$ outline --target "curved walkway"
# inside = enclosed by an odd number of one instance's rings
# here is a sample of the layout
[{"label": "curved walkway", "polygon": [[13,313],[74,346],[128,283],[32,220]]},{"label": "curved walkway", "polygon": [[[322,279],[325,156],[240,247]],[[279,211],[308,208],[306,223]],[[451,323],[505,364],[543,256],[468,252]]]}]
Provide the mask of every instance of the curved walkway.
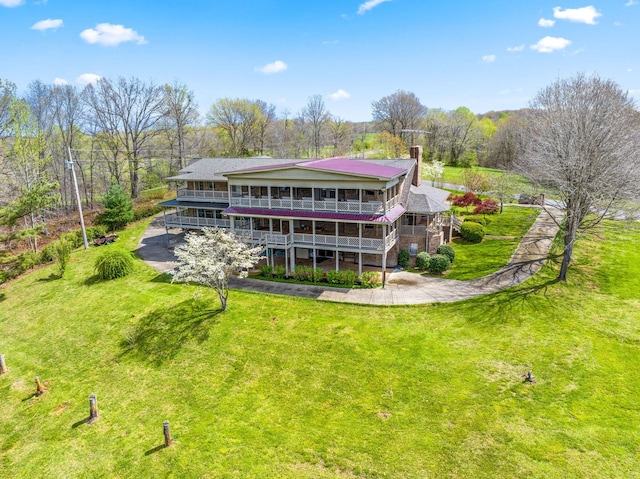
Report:
[{"label": "curved walkway", "polygon": [[[492,293],[519,284],[537,273],[546,259],[552,242],[559,228],[553,218],[560,219],[562,212],[554,208],[548,208],[541,213],[525,236],[506,266],[494,273],[476,280],[464,281],[425,277],[415,273],[395,272],[390,274],[385,288],[367,289],[352,289],[280,283],[247,278],[243,279],[233,278],[230,283],[231,288],[267,293],[304,297],[337,302],[384,305],[411,305],[442,302],[454,302]],[[157,217],[150,225],[142,236],[137,251],[145,262],[161,272],[169,272],[174,266],[175,257],[167,245],[167,240],[161,217]]]}]

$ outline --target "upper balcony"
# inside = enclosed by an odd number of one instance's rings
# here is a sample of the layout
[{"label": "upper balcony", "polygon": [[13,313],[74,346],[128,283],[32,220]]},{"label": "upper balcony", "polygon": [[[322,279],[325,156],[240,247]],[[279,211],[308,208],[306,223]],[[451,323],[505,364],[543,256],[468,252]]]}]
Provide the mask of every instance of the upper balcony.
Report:
[{"label": "upper balcony", "polygon": [[296,210],[326,212],[331,212],[378,215],[389,211],[398,204],[400,198],[395,188],[389,191],[381,190],[325,188],[268,187],[258,187],[236,186],[232,191],[229,201],[231,207],[243,207]]},{"label": "upper balcony", "polygon": [[211,190],[197,190],[185,188],[177,190],[177,199],[188,200],[194,200],[215,201],[228,202],[229,198],[228,190],[221,191]]}]

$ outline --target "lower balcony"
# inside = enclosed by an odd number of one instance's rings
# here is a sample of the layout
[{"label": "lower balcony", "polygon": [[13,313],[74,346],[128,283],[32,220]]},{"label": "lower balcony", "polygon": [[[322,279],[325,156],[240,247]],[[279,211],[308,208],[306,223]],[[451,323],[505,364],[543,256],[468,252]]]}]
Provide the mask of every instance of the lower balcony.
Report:
[{"label": "lower balcony", "polygon": [[308,248],[319,247],[317,248],[329,247],[333,248],[381,252],[388,249],[395,244],[397,240],[397,236],[396,232],[389,233],[386,238],[373,238],[338,235],[340,236],[297,233],[283,234],[275,232],[273,233],[257,230],[250,231],[250,230],[237,229],[233,232],[246,242],[268,246],[296,246]]},{"label": "lower balcony", "polygon": [[165,217],[165,226],[168,228],[188,228],[186,229],[194,228],[215,227],[227,229],[230,228],[230,220],[226,219],[212,218],[208,218],[193,216],[188,216],[176,214],[167,214]]}]

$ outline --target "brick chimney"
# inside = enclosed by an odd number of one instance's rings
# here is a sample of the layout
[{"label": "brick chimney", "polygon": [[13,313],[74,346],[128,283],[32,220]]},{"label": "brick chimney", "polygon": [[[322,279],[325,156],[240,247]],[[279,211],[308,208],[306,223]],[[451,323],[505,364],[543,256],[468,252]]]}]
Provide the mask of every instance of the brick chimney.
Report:
[{"label": "brick chimney", "polygon": [[416,186],[421,186],[422,158],[422,153],[423,149],[422,146],[411,146],[410,149],[410,158],[416,160],[417,164],[415,170],[414,168],[414,173],[413,177],[412,184]]}]

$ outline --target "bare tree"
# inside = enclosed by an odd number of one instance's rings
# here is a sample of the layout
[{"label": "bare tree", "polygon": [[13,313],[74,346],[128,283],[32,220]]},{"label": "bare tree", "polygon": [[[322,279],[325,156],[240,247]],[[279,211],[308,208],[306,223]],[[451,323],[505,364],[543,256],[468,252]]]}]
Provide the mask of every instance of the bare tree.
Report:
[{"label": "bare tree", "polygon": [[522,114],[514,113],[500,119],[497,123],[497,129],[495,133],[488,143],[488,157],[483,166],[503,168],[508,169],[512,167],[516,158],[521,154],[523,146],[523,127]]},{"label": "bare tree", "polygon": [[565,214],[563,228],[564,241],[563,257],[558,279],[565,281],[578,232],[596,225],[623,200],[637,197],[640,183],[640,152],[639,115],[627,93],[612,81],[580,74],[572,78],[556,81],[539,92],[532,102],[526,118],[525,147],[524,152],[518,160],[519,171],[537,185],[551,189],[560,196]]},{"label": "bare tree", "polygon": [[188,89],[185,84],[175,81],[172,85],[167,84],[163,85],[165,97],[165,107],[164,118],[166,122],[166,132],[169,137],[170,143],[175,143],[177,148],[178,170],[184,168],[185,148],[185,143],[189,132],[189,128],[196,125],[199,118],[198,107],[193,91]]},{"label": "bare tree", "polygon": [[222,98],[217,101],[211,106],[207,115],[207,123],[210,125],[220,129],[224,134],[229,146],[229,154],[232,156],[246,156],[249,146],[255,138],[257,130],[256,127],[261,114],[259,106],[255,102],[245,99],[235,98],[237,99]]},{"label": "bare tree", "polygon": [[11,105],[16,96],[16,85],[10,81],[2,80],[0,77],[0,137],[2,137],[9,124],[11,117]]},{"label": "bare tree", "polygon": [[[65,174],[67,171],[63,161],[67,156],[68,149],[73,149],[77,141],[76,138],[81,135],[80,125],[84,116],[83,105],[77,88],[71,85],[53,86],[50,93],[52,124],[55,128],[60,141],[59,148],[55,152],[51,146],[54,155],[59,161],[55,162],[54,167],[56,177],[61,185],[63,204],[67,205],[67,194],[69,193],[71,181],[67,184],[70,174]],[[76,169],[79,173],[86,188],[84,169],[76,157]],[[68,194],[72,204],[76,197],[72,194]],[[87,197],[85,189],[85,199]]]},{"label": "bare tree", "polygon": [[257,150],[258,154],[263,155],[266,147],[269,143],[269,140],[272,134],[272,130],[276,120],[276,109],[275,105],[267,103],[261,100],[256,100],[255,103],[260,110],[260,114],[257,120],[256,124],[255,145],[254,149]]},{"label": "bare tree", "polygon": [[332,155],[337,156],[347,154],[350,148],[350,141],[352,129],[352,125],[341,118],[331,116],[328,126],[332,151]]},{"label": "bare tree", "polygon": [[148,142],[162,131],[157,127],[165,108],[164,103],[165,97],[163,88],[152,83],[147,83],[135,77],[128,79],[120,77],[115,82],[104,78],[100,79],[96,84],[87,86],[82,96],[85,100],[102,132],[112,137],[120,146],[127,160],[131,192],[133,198],[137,197],[142,153]]},{"label": "bare tree", "polygon": [[427,110],[420,102],[418,98],[414,93],[398,90],[396,92],[377,101],[372,102],[372,111],[373,120],[379,123],[382,130],[386,131],[395,136],[398,136],[404,140],[408,135],[401,130],[418,129]]},{"label": "bare tree", "polygon": [[475,115],[466,107],[460,107],[448,114],[447,135],[447,139],[449,155],[449,163],[454,166],[471,166],[469,161],[464,159],[465,154],[475,145],[476,140],[480,134],[478,127],[478,121]]},{"label": "bare tree", "polygon": [[322,132],[331,115],[326,108],[322,95],[317,94],[309,97],[307,104],[300,115],[309,127],[311,140],[315,158],[319,157],[322,144]]}]

